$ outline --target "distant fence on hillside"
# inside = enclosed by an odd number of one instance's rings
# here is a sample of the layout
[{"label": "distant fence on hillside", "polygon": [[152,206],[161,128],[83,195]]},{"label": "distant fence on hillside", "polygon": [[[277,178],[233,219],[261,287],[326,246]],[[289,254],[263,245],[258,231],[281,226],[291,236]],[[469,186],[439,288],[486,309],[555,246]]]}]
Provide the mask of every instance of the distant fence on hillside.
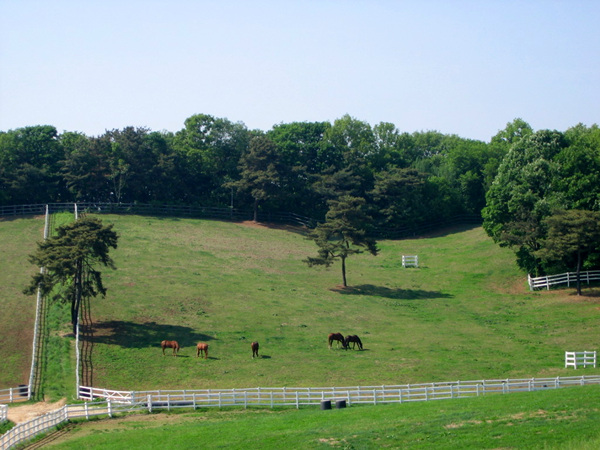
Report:
[{"label": "distant fence on hillside", "polygon": [[[80,212],[120,214],[129,214],[199,218],[234,221],[253,221],[253,211],[230,208],[177,205],[162,205],[131,203],[113,203],[80,202],[76,203],[60,203],[25,205],[0,206],[0,217],[35,215],[43,215],[48,206],[50,213],[66,211],[74,212],[76,204]],[[448,218],[402,227],[373,227],[369,230],[370,234],[382,239],[402,239],[421,235],[449,227],[463,225],[481,225],[482,219],[478,214],[464,214]],[[313,228],[318,224],[319,220],[294,213],[286,212],[271,213],[273,212],[258,211],[258,222],[271,223],[279,223]]]},{"label": "distant fence on hillside", "polygon": [[[131,203],[110,203],[88,202],[79,202],[75,203],[54,203],[46,204],[4,206],[0,207],[0,217],[20,215],[43,215],[47,205],[51,213],[67,211],[73,212],[76,204],[80,212],[115,214],[127,214],[186,217],[239,221],[253,220],[253,211],[230,208],[208,207],[180,205],[162,205]],[[258,212],[258,221],[272,223],[284,223],[302,226],[313,227],[318,223],[313,219],[298,214],[285,212],[280,213]]]},{"label": "distant fence on hillside", "polygon": [[[577,276],[576,272],[566,272],[568,273],[537,277],[532,277],[528,274],[528,282],[529,286],[532,291],[538,288],[545,288],[549,290],[551,286],[562,285],[566,284],[569,287],[577,282]],[[582,271],[580,274],[580,282],[589,284],[591,282],[600,281],[600,270],[594,270],[590,271]]]}]

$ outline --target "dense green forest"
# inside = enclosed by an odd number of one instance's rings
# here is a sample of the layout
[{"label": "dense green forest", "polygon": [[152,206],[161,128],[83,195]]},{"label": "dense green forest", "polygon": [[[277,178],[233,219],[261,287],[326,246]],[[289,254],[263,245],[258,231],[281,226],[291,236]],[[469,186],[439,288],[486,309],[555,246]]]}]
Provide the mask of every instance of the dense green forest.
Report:
[{"label": "dense green forest", "polygon": [[[417,227],[432,221],[443,221],[461,214],[482,215],[485,230],[500,244],[515,247],[520,267],[534,273],[571,266],[573,257],[549,264],[540,251],[547,233],[544,220],[558,210],[600,211],[600,130],[596,124],[589,127],[579,124],[565,131],[535,130],[522,119],[514,119],[487,142],[432,131],[402,132],[393,124],[382,122],[374,126],[347,115],[332,122],[299,122],[278,124],[268,131],[250,130],[242,123],[199,113],[188,118],[183,129],[174,133],[132,127],[108,131],[98,137],[67,131],[60,133],[52,125],[34,126],[0,132],[0,206],[52,202],[127,202],[230,207],[279,212],[292,212],[322,220],[333,202],[343,197],[362,198],[372,226],[382,228]],[[594,249],[587,249],[584,267],[597,266]]]}]

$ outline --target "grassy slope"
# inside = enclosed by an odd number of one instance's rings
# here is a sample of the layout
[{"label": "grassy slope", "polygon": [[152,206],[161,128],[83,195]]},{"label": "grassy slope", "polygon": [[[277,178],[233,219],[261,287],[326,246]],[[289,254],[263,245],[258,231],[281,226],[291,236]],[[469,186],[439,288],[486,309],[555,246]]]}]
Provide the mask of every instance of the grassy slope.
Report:
[{"label": "grassy slope", "polygon": [[[93,301],[92,314],[96,326],[92,354],[95,386],[117,389],[148,389],[277,386],[310,386],[394,384],[441,380],[572,375],[574,370],[563,370],[563,351],[598,348],[600,325],[597,318],[597,303],[594,297],[576,298],[571,291],[529,293],[523,275],[517,272],[511,252],[497,247],[479,227],[423,239],[381,242],[380,256],[361,255],[348,260],[349,289],[341,289],[339,264],[328,270],[309,268],[301,260],[315,253],[315,245],[297,233],[222,222],[128,216],[102,216],[122,235],[118,250],[112,252],[119,270],[104,272],[109,297]],[[336,332],[359,334],[366,346],[363,352],[326,349],[326,334]],[[159,346],[161,339],[177,339],[183,347],[180,358],[162,357]],[[420,269],[402,269],[401,254],[419,254]],[[200,340],[210,343],[209,360],[196,360],[194,345]],[[249,344],[254,339],[261,343],[261,359],[252,360]]]},{"label": "grassy slope", "polygon": [[0,317],[0,358],[2,365],[0,372],[0,388],[15,387],[19,384],[28,384],[31,359],[33,332],[36,300],[34,296],[26,296],[21,292],[37,269],[28,262],[28,257],[35,249],[36,241],[43,240],[44,218],[34,219],[0,219],[0,303],[2,310]]},{"label": "grassy slope", "polygon": [[[573,375],[575,371],[563,369],[563,351],[597,349],[600,324],[596,321],[598,304],[595,296],[577,298],[571,290],[529,293],[523,275],[516,270],[511,252],[497,247],[478,227],[421,239],[380,242],[380,256],[361,255],[348,260],[349,289],[341,289],[339,264],[327,270],[307,267],[301,260],[315,253],[315,246],[298,232],[212,221],[126,216],[100,216],[105,223],[113,223],[121,238],[118,249],[112,252],[119,270],[103,270],[109,296],[92,300],[92,316],[95,327],[91,352],[95,386],[117,389],[200,388],[219,387],[369,385],[465,379]],[[34,300],[19,293],[33,270],[27,260],[42,232],[42,219],[15,219],[0,223],[2,254],[2,300],[7,306],[1,320],[5,336],[30,333]],[[25,339],[23,351],[15,352],[7,342],[0,346],[0,358],[9,362],[1,372],[0,382],[9,387],[26,381],[30,352],[30,339]],[[364,352],[326,349],[326,335],[334,331],[360,334],[366,347]],[[180,358],[162,357],[159,344],[162,339],[178,339],[183,346]],[[401,254],[419,254],[420,269],[402,269]],[[195,359],[195,345],[199,340],[210,343],[209,360]],[[261,359],[252,360],[249,344],[253,339],[261,342]]]}]

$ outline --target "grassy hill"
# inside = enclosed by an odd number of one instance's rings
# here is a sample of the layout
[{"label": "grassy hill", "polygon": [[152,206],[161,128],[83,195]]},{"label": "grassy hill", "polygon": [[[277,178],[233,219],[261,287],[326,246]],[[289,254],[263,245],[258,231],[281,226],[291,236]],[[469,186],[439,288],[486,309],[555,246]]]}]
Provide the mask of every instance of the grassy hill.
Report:
[{"label": "grassy hill", "polygon": [[44,218],[30,219],[20,219],[0,218],[0,305],[2,309],[0,316],[0,358],[3,367],[0,371],[0,388],[15,387],[19,384],[28,384],[31,362],[31,350],[35,317],[36,297],[26,296],[21,292],[37,269],[28,262],[28,255],[35,250],[36,242],[43,239]]},{"label": "grassy hill", "polygon": [[[342,289],[339,264],[328,270],[309,268],[301,260],[315,253],[315,245],[296,230],[211,221],[126,216],[103,216],[121,235],[119,247],[113,254],[119,270],[105,274],[109,295],[92,303],[94,385],[116,389],[201,388],[219,387],[367,385],[462,379],[562,375],[574,373],[563,369],[564,350],[596,349],[600,338],[595,298],[578,298],[569,291],[529,293],[523,275],[517,271],[511,251],[498,248],[480,228],[467,228],[421,239],[380,242],[380,256],[362,255],[348,261],[349,288]],[[327,349],[327,333],[337,332],[360,335],[366,348],[363,352]],[[183,347],[179,358],[162,357],[159,344],[162,339],[177,339]],[[401,254],[418,254],[421,264],[419,269],[402,269]],[[195,359],[195,345],[199,341],[210,343],[209,360]],[[261,342],[261,358],[252,360],[249,343],[253,340]]]},{"label": "grassy hill", "polygon": [[[342,288],[339,264],[329,269],[309,268],[301,260],[316,253],[316,247],[299,230],[203,220],[109,215],[99,217],[106,223],[113,223],[120,236],[119,248],[111,253],[119,270],[103,272],[109,295],[91,301],[92,332],[85,347],[93,386],[125,390],[275,386],[328,386],[398,384],[417,382],[516,377],[572,375],[585,372],[564,369],[564,350],[596,350],[600,337],[597,291],[586,287],[584,297],[577,297],[572,290],[529,293],[524,275],[517,270],[512,253],[495,245],[479,227],[455,229],[419,239],[380,242],[380,256],[362,255],[348,259],[348,288]],[[360,335],[365,351],[328,349],[326,339],[329,332]],[[32,231],[41,224],[29,218],[0,223],[0,233],[12,226],[34,242],[42,231]],[[179,357],[163,356],[159,345],[162,339],[177,339],[183,347]],[[402,254],[419,254],[420,268],[405,269],[401,267]],[[204,341],[210,345],[208,360],[195,358],[195,343]],[[21,246],[19,268],[30,272],[25,246]],[[250,341],[259,340],[261,358],[251,359]]]}]

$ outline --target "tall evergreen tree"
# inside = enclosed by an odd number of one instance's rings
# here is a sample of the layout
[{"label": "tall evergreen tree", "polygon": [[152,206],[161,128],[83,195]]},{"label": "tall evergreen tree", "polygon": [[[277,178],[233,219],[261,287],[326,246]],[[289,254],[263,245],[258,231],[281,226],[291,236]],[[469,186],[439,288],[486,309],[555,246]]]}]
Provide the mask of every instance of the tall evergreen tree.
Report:
[{"label": "tall evergreen tree", "polygon": [[363,198],[347,196],[343,196],[336,200],[330,200],[330,208],[326,215],[326,221],[318,225],[309,236],[318,246],[318,257],[308,257],[304,262],[311,266],[322,265],[329,267],[337,259],[341,260],[343,286],[347,287],[346,268],[346,259],[353,255],[363,253],[365,249],[373,255],[377,255],[379,250],[374,239],[367,237],[366,231],[370,221],[364,210],[365,202]]},{"label": "tall evergreen tree", "polygon": [[43,296],[51,296],[55,300],[71,303],[71,318],[74,334],[77,327],[80,306],[83,298],[95,297],[99,294],[106,296],[106,289],[103,284],[100,270],[95,269],[98,264],[115,269],[114,263],[109,254],[110,248],[117,248],[118,234],[112,229],[113,225],[104,226],[100,220],[95,218],[83,218],[72,223],[58,228],[57,235],[39,243],[36,252],[29,257],[31,263],[44,268],[42,272],[33,276],[30,285],[24,289],[24,294],[34,294],[39,287]]}]

